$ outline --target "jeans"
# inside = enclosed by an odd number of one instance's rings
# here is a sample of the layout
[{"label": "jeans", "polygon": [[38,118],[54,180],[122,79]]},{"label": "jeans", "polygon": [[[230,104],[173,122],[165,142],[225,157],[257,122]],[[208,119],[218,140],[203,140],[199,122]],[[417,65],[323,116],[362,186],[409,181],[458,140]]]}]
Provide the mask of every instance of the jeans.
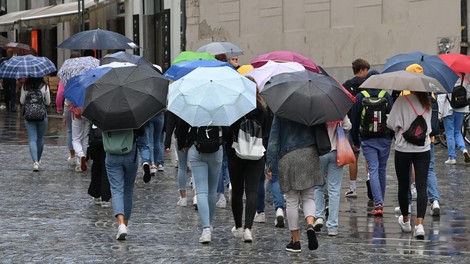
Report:
[{"label": "jeans", "polygon": [[428,199],[431,203],[436,200],[436,201],[440,201],[440,194],[438,186],[438,184],[436,176],[434,169],[434,145],[435,144],[431,143],[429,169],[427,179],[427,187]]},{"label": "jeans", "polygon": [[163,137],[164,115],[164,113],[160,113],[155,116],[149,120],[149,134],[148,132],[149,137],[150,157],[151,161],[155,163],[155,164],[159,164],[164,165],[163,153],[164,149]]},{"label": "jeans", "polygon": [[77,165],[81,164],[80,163],[80,156],[85,155],[87,150],[88,146],[90,123],[88,120],[82,117],[81,119],[75,118],[72,119],[72,141],[73,147],[76,153],[77,161]]},{"label": "jeans", "polygon": [[28,140],[30,153],[33,160],[33,162],[40,162],[44,147],[44,137],[48,124],[48,118],[46,117],[43,121],[39,122],[30,122],[25,120],[25,126],[27,130],[28,136]]},{"label": "jeans", "polygon": [[461,129],[464,117],[464,113],[458,112],[453,111],[453,114],[448,116],[444,117],[444,123],[449,159],[456,159],[456,154],[455,149],[457,148],[463,152],[466,148],[461,131]]},{"label": "jeans", "polygon": [[106,154],[106,160],[105,160],[108,177],[111,189],[112,200],[112,204],[115,216],[122,214],[125,219],[130,219],[132,209],[134,188],[137,170],[138,169],[136,147],[134,144],[133,150],[129,153],[124,155]]},{"label": "jeans", "polygon": [[[273,201],[275,211],[279,208],[284,209],[284,197],[281,191],[279,181],[278,164],[277,160],[273,162],[273,167],[271,168],[272,172],[272,178],[267,182],[270,184]],[[265,188],[264,184],[265,180],[265,172],[260,176],[260,180],[258,186],[258,201],[257,212],[260,213],[265,211]]]},{"label": "jeans", "polygon": [[218,151],[213,153],[200,153],[193,144],[188,151],[188,156],[191,166],[194,184],[197,191],[197,197],[198,211],[203,229],[211,227],[212,220],[214,216],[217,199],[217,186],[222,164],[223,154],[222,147],[220,147]]},{"label": "jeans", "polygon": [[[176,151],[178,159],[178,184],[179,190],[186,190],[187,186],[187,180],[186,182],[187,172],[188,165],[187,167],[188,157],[188,153],[182,151],[177,148],[176,147]],[[178,146],[176,140],[175,142],[175,146]]]},{"label": "jeans", "polygon": [[68,110],[65,110],[66,125],[67,133],[66,139],[68,148],[70,150],[74,150],[72,142],[72,115],[71,111],[67,109]]},{"label": "jeans", "polygon": [[150,157],[150,152],[148,127],[148,123],[146,123],[144,128],[145,132],[144,135],[137,137],[136,142],[137,146],[140,156],[141,160],[141,164],[145,163],[149,163],[151,162]]},{"label": "jeans", "polygon": [[361,147],[363,151],[363,154],[366,160],[369,171],[369,177],[371,189],[373,196],[374,204],[376,205],[381,204],[382,206],[384,202],[384,198],[386,187],[386,175],[387,161],[390,153],[391,143],[392,142],[390,138],[370,138],[361,142]]},{"label": "jeans", "polygon": [[337,166],[337,154],[336,150],[328,153],[320,157],[321,168],[324,179],[325,184],[315,186],[315,191],[314,195],[316,208],[315,218],[321,218],[325,219],[324,185],[326,184],[327,186],[329,201],[329,215],[326,224],[328,231],[338,230],[338,218],[340,198],[340,193],[343,175],[343,166]]},{"label": "jeans", "polygon": [[218,182],[217,193],[222,194],[224,194],[225,190],[224,179],[225,177],[225,183],[228,185],[230,183],[230,179],[228,167],[227,157],[227,153],[225,147],[225,145],[223,145],[223,159],[221,173],[219,177]]},{"label": "jeans", "polygon": [[314,191],[314,187],[301,191],[291,190],[286,193],[286,212],[288,221],[289,231],[299,230],[299,208],[300,198],[302,201],[302,207],[305,219],[309,216],[314,217],[315,212]]}]

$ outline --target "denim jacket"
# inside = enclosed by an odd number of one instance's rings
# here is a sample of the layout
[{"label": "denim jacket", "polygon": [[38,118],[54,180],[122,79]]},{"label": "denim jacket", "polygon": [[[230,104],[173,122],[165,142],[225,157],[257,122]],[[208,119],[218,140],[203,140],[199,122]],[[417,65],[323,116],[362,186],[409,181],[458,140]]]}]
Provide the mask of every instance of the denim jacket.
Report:
[{"label": "denim jacket", "polygon": [[266,155],[267,166],[272,169],[274,162],[279,160],[286,154],[294,150],[310,146],[316,144],[316,140],[312,128],[307,126],[275,115],[271,128]]}]

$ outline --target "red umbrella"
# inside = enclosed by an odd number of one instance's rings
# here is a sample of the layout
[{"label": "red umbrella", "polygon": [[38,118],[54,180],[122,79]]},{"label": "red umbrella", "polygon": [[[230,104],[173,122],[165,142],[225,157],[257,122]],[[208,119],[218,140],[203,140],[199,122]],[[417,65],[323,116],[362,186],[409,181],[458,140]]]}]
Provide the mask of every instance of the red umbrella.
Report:
[{"label": "red umbrella", "polygon": [[308,70],[316,73],[320,73],[319,67],[310,59],[298,53],[291,51],[272,51],[274,52],[267,53],[256,57],[251,61],[251,65],[256,68],[261,67],[269,61],[282,62],[296,62],[301,64]]},{"label": "red umbrella", "polygon": [[438,55],[440,59],[446,63],[452,70],[458,74],[465,73],[470,73],[470,56],[469,56],[462,54],[453,53],[449,53],[447,54],[442,54]]},{"label": "red umbrella", "polygon": [[21,43],[15,42],[10,42],[6,44],[1,47],[6,50],[7,50],[11,48],[15,54],[16,53],[18,55],[29,55],[27,54],[35,55],[35,51],[29,45]]}]

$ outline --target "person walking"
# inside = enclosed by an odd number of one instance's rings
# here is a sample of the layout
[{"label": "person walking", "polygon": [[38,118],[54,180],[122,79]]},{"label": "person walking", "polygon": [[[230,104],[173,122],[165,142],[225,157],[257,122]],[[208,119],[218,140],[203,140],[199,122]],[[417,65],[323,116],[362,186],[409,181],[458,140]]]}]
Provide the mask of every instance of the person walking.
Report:
[{"label": "person walking", "polygon": [[35,111],[39,109],[42,109],[40,114],[43,116],[36,120],[28,120],[27,110],[25,110],[25,126],[27,130],[29,147],[30,152],[33,162],[33,171],[39,171],[41,159],[44,147],[44,137],[48,124],[48,117],[45,105],[50,105],[51,102],[50,97],[50,91],[44,82],[43,78],[28,78],[21,90],[20,103],[25,106],[25,109],[31,107]]},{"label": "person walking", "polygon": [[96,205],[100,205],[104,208],[110,207],[111,192],[105,164],[106,153],[104,150],[102,138],[102,132],[99,128],[92,124],[89,133],[89,138],[90,158],[93,162],[91,168],[91,179],[90,184],[88,190],[88,194],[93,197]]},{"label": "person walking", "polygon": [[65,102],[64,94],[65,90],[65,84],[60,79],[56,96],[56,109],[57,113],[63,115],[63,122],[67,130],[66,139],[67,144],[69,151],[69,156],[67,159],[68,165],[76,165],[76,160],[75,151],[73,147],[72,140],[72,113],[70,112],[68,103]]},{"label": "person walking", "polygon": [[[16,98],[17,92],[16,94],[17,88],[16,79],[12,78],[3,78],[3,82],[4,96],[6,109],[7,111],[16,112]],[[12,58],[14,54],[14,53],[13,49],[9,48],[6,52],[6,60],[8,60]]]},{"label": "person walking", "polygon": [[156,175],[157,171],[164,171],[164,160],[163,155],[164,151],[163,140],[163,132],[165,121],[165,115],[163,111],[150,119],[147,128],[148,140],[150,148],[150,156],[151,164],[150,171],[152,175]]}]

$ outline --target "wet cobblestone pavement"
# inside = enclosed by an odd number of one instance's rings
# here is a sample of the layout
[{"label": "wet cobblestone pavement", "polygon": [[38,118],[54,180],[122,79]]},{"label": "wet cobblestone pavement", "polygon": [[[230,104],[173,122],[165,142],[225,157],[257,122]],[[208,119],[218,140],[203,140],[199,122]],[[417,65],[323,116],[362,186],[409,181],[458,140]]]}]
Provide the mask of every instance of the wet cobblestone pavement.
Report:
[{"label": "wet cobblestone pavement", "polygon": [[[440,217],[433,217],[427,212],[424,225],[426,233],[425,240],[418,241],[409,234],[401,233],[394,210],[397,203],[397,185],[393,164],[393,151],[390,156],[387,180],[388,181],[383,218],[373,218],[366,215],[370,209],[366,193],[364,159],[361,155],[360,161],[357,199],[347,199],[341,195],[339,236],[330,238],[325,231],[318,232],[319,248],[315,251],[308,251],[305,225],[301,226],[302,253],[286,253],[285,247],[290,237],[288,228],[274,228],[274,211],[269,193],[267,194],[266,223],[255,223],[253,230],[254,243],[245,243],[238,239],[233,238],[230,231],[234,223],[229,205],[216,211],[213,242],[208,245],[197,243],[201,232],[198,215],[188,198],[188,207],[176,207],[178,197],[175,162],[174,157],[166,157],[165,172],[160,172],[146,185],[139,175],[136,184],[133,214],[129,225],[130,233],[126,241],[115,241],[117,226],[111,209],[94,205],[87,191],[90,180],[90,172],[82,173],[75,172],[66,163],[68,152],[65,146],[65,133],[59,117],[51,115],[42,162],[43,169],[37,173],[32,172],[32,164],[27,145],[27,138],[23,119],[18,113],[12,114],[1,110],[0,116],[0,210],[2,217],[0,224],[0,263],[405,263],[470,263],[470,240],[469,227],[470,165],[460,160],[456,166],[444,165],[447,150],[440,145],[436,146],[436,168],[442,200]],[[345,170],[342,194],[348,189],[348,175]],[[417,209],[413,203],[413,213]],[[193,197],[190,190],[188,196]]]}]

